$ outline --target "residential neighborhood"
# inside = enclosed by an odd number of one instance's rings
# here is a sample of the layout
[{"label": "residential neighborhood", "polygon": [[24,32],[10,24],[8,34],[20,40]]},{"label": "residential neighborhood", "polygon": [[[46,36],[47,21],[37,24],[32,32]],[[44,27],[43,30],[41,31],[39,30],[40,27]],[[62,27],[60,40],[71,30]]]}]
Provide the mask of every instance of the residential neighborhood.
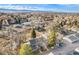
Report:
[{"label": "residential neighborhood", "polygon": [[25,10],[20,10],[22,11],[18,10],[17,11],[15,10],[9,10],[9,12],[0,12],[0,55],[79,55],[79,13],[63,12],[55,12],[49,11],[51,12],[45,11],[32,11],[28,12]]}]

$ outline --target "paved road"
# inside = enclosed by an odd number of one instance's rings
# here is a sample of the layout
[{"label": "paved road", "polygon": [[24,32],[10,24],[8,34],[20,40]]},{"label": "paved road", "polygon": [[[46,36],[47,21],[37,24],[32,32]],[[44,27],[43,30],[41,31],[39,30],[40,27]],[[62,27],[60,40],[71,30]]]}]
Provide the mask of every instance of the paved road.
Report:
[{"label": "paved road", "polygon": [[43,54],[46,55],[51,55],[49,54],[53,55],[51,54],[58,55],[67,55],[71,50],[72,52],[75,48],[79,47],[79,42],[71,43],[70,43],[66,41],[64,41],[65,45],[64,46],[60,48],[56,48],[45,53]]}]

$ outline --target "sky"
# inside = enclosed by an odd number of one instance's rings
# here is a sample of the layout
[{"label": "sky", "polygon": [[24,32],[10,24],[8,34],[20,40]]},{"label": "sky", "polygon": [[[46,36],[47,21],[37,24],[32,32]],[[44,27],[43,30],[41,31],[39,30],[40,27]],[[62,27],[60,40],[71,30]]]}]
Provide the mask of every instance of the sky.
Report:
[{"label": "sky", "polygon": [[0,4],[0,9],[7,9],[20,10],[27,10],[40,11],[48,11],[51,12],[49,11],[56,12],[79,12],[79,4]]}]

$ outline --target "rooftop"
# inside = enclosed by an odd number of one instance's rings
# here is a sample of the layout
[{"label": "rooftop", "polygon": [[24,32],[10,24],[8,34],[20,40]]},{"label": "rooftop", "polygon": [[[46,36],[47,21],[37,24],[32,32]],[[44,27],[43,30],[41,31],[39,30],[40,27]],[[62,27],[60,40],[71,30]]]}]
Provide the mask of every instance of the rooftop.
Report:
[{"label": "rooftop", "polygon": [[72,43],[78,41],[79,41],[79,37],[78,36],[79,34],[75,33],[77,34],[71,34],[64,37],[63,39],[67,40],[67,41]]}]

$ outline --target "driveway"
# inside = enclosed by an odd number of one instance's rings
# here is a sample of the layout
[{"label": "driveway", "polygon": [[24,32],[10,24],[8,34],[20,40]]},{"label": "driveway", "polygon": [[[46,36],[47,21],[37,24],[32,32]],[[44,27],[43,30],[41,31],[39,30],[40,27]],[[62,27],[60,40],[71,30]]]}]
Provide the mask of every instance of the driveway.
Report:
[{"label": "driveway", "polygon": [[62,47],[58,47],[54,49],[47,51],[49,52],[44,53],[44,55],[50,55],[50,52],[52,56],[53,54],[56,55],[67,55],[71,50],[72,52],[75,48],[79,47],[79,42],[70,43],[64,40],[64,46]]}]

